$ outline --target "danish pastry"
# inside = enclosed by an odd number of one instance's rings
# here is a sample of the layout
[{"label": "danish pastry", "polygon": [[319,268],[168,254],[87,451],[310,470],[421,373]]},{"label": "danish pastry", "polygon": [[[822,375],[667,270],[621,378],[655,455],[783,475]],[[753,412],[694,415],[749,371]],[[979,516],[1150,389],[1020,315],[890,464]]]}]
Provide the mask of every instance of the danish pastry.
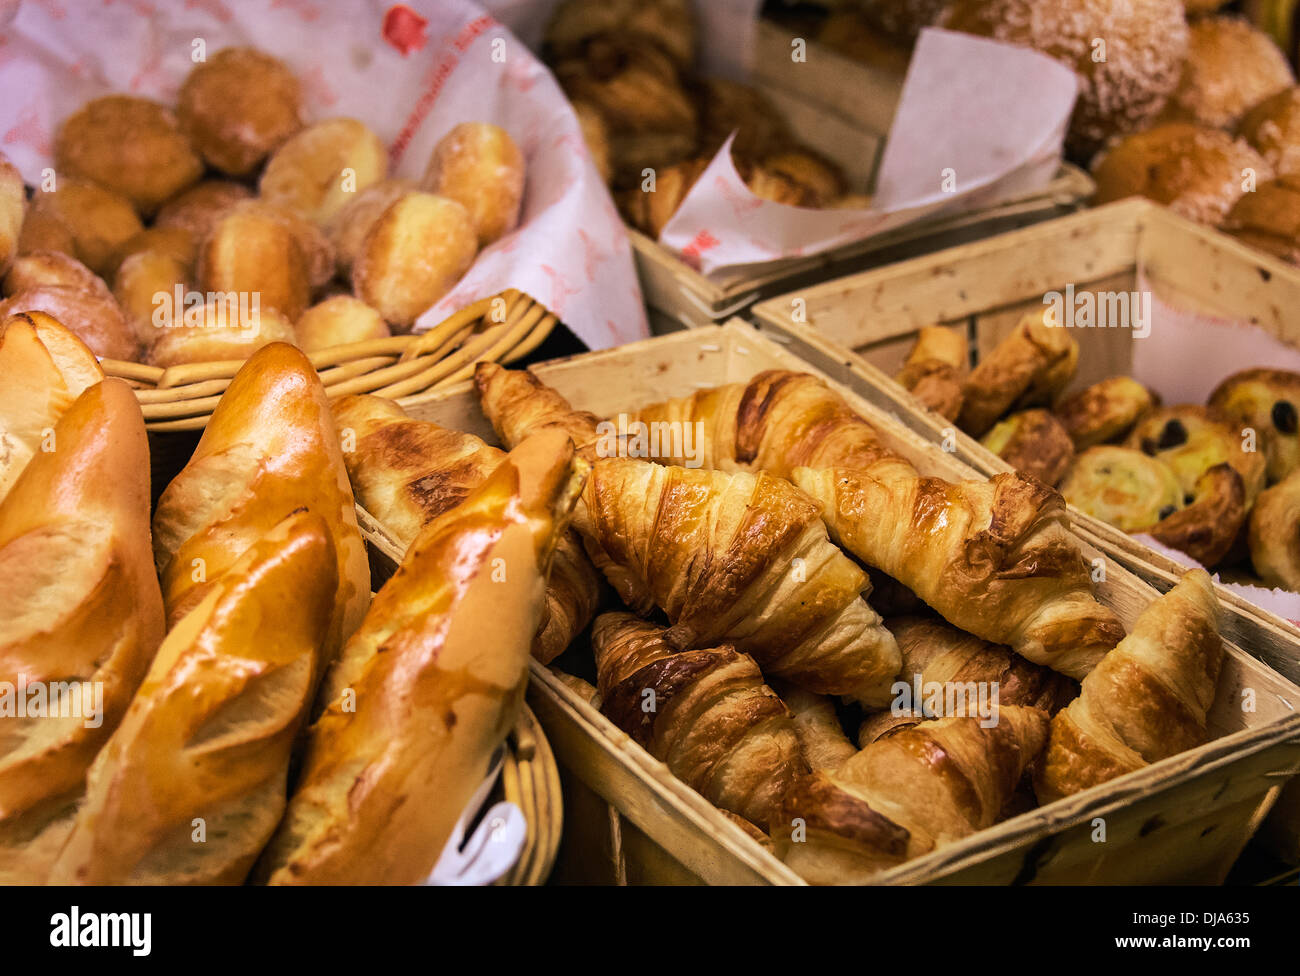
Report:
[{"label": "danish pastry", "polygon": [[1250,515],[1248,538],[1252,562],[1256,571],[1267,585],[1295,592],[1300,590],[1300,470],[1295,470],[1282,481],[1261,493]]},{"label": "danish pastry", "polygon": [[1081,451],[1099,444],[1118,440],[1127,435],[1140,418],[1156,404],[1157,398],[1139,382],[1127,376],[1116,376],[1098,382],[1064,399],[1053,410],[1069,434],[1077,450]]},{"label": "danish pastry", "polygon": [[1046,308],[1041,312],[1030,312],[1015,327],[971,372],[963,384],[963,403],[957,425],[973,436],[983,436],[1005,412],[1015,406],[1026,407],[1047,404],[1070,382],[1077,364],[1079,346],[1066,328],[1050,325],[1046,319],[1051,310]]},{"label": "danish pastry", "polygon": [[1266,466],[1263,451],[1248,452],[1243,446],[1249,441],[1248,433],[1216,411],[1195,405],[1158,408],[1146,416],[1135,427],[1125,444],[1162,461],[1172,468],[1187,496],[1194,495],[1198,479],[1208,469],[1219,463],[1228,462],[1242,477],[1249,507],[1265,484]]},{"label": "danish pastry", "polygon": [[980,440],[983,446],[1004,460],[1016,470],[1033,476],[1050,486],[1055,485],[1064,474],[1074,456],[1074,445],[1066,429],[1052,413],[1044,409],[1037,408],[1014,413],[998,423]]},{"label": "danish pastry", "polygon": [[1144,531],[1183,507],[1183,489],[1175,472],[1160,459],[1128,447],[1101,445],[1085,449],[1075,458],[1060,485],[1060,492],[1072,506],[1126,532]]},{"label": "danish pastry", "polygon": [[949,420],[955,420],[960,413],[963,401],[962,379],[966,372],[969,359],[968,343],[965,337],[955,330],[939,326],[923,326],[918,331],[915,342],[896,378],[920,403]]},{"label": "danish pastry", "polygon": [[1300,374],[1288,371],[1264,368],[1246,370],[1232,375],[1219,384],[1208,399],[1209,406],[1237,423],[1255,430],[1267,461],[1267,476],[1269,483],[1280,482],[1300,466],[1300,435],[1298,431],[1298,414],[1300,410]]}]

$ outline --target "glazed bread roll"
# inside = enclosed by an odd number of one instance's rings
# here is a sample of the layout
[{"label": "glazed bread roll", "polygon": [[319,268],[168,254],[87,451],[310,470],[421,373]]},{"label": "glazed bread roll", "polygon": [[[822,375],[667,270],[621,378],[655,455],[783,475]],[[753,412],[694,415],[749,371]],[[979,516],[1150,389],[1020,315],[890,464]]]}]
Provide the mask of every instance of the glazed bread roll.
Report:
[{"label": "glazed bread roll", "polygon": [[1067,501],[1076,508],[1126,532],[1145,531],[1183,507],[1183,488],[1173,469],[1159,459],[1132,448],[1107,445],[1086,448],[1075,458],[1060,485],[1060,491]]},{"label": "glazed bread roll", "polygon": [[1250,515],[1248,535],[1252,564],[1266,585],[1300,593],[1300,468],[1282,481],[1261,493]]},{"label": "glazed bread roll", "polygon": [[307,309],[294,326],[298,346],[305,351],[311,352],[335,346],[387,337],[391,334],[387,324],[376,310],[350,295],[335,295]]},{"label": "glazed bread roll", "polygon": [[1292,176],[1263,183],[1252,192],[1243,194],[1228,213],[1221,226],[1222,230],[1249,245],[1264,251],[1292,264],[1300,264],[1300,177]]},{"label": "glazed bread roll", "polygon": [[255,204],[248,209],[236,208],[221,218],[200,249],[196,264],[197,280],[201,291],[256,295],[261,308],[277,311],[292,322],[299,317],[310,303],[311,281],[307,259],[293,231],[275,215]]},{"label": "glazed bread roll", "polygon": [[372,184],[356,194],[324,227],[335,254],[337,273],[346,279],[351,275],[352,266],[370,229],[382,214],[401,197],[418,188],[414,181],[403,179],[385,179]]},{"label": "glazed bread roll", "polygon": [[1078,345],[1068,329],[1049,324],[1050,307],[1041,312],[1030,312],[979,363],[964,380],[962,390],[962,406],[957,425],[973,436],[982,436],[1011,408],[1017,406],[1034,406],[1051,402],[1073,377],[1079,354]]},{"label": "glazed bread roll", "polygon": [[293,135],[272,154],[260,178],[259,191],[264,201],[296,212],[323,226],[352,199],[352,195],[387,176],[388,152],[380,139],[360,121],[348,118],[334,118],[312,124]]},{"label": "glazed bread roll", "polygon": [[54,191],[38,191],[31,203],[29,212],[37,218],[57,221],[69,234],[73,247],[71,254],[97,274],[104,275],[110,270],[114,254],[123,243],[141,230],[142,225],[130,201],[123,196],[87,180],[63,175],[56,182]]},{"label": "glazed bread roll", "polygon": [[389,206],[368,230],[351,270],[354,295],[374,308],[399,331],[408,332],[417,318],[446,294],[470,267],[477,252],[477,239],[470,213],[456,201],[424,192],[410,192]]},{"label": "glazed bread roll", "polygon": [[555,8],[545,33],[544,41],[548,54],[554,57],[567,57],[582,53],[588,42],[597,37],[611,34],[629,36],[638,42],[651,44],[671,58],[679,68],[686,69],[693,65],[696,28],[693,12],[688,0],[565,0]]},{"label": "glazed bread roll", "polygon": [[[259,873],[273,883],[417,883],[426,879],[519,712],[528,676],[529,647],[542,613],[545,577],[551,553],[583,481],[574,470],[573,446],[559,433],[548,433],[520,445],[466,501],[429,523],[412,543],[395,575],[382,587],[362,625],[349,642],[328,684],[337,694],[309,731],[299,779],[280,827],[264,853]],[[506,567],[503,575],[493,574],[493,565]]]},{"label": "glazed bread roll", "polygon": [[98,279],[95,286],[86,288],[57,285],[40,285],[24,289],[0,302],[0,321],[16,313],[36,311],[47,313],[76,334],[97,356],[126,361],[136,360],[141,346],[108,288]]},{"label": "glazed bread roll", "polygon": [[1171,120],[1191,122],[1204,126],[1232,130],[1252,106],[1294,85],[1295,78],[1284,54],[1267,34],[1237,16],[1220,16],[1197,19],[1190,24],[1187,55],[1179,82],[1166,107],[1165,117]]},{"label": "glazed bread roll", "polygon": [[198,181],[204,167],[170,110],[146,99],[125,95],[109,95],[90,101],[62,123],[55,137],[54,155],[59,174],[81,177],[126,197],[141,215],[151,215],[162,203]]},{"label": "glazed bread roll", "polygon": [[292,346],[276,343],[258,351],[236,374],[217,406],[189,462],[161,494],[153,517],[153,549],[172,626],[196,606],[248,549],[291,513],[305,508],[325,520],[336,555],[338,584],[324,657],[329,660],[360,622],[370,599],[369,568],[336,430],[321,381],[305,356]]},{"label": "glazed bread roll", "polygon": [[1194,404],[1160,408],[1149,413],[1135,426],[1126,444],[1162,461],[1173,469],[1185,493],[1194,494],[1196,482],[1205,471],[1218,464],[1227,462],[1242,476],[1248,505],[1252,504],[1265,483],[1267,464],[1262,450],[1245,451],[1245,437],[1242,428],[1214,410]]},{"label": "glazed bread roll", "polygon": [[1300,466],[1300,436],[1297,419],[1300,408],[1300,374],[1284,370],[1260,368],[1241,371],[1225,379],[1212,393],[1208,401],[1209,407],[1238,424],[1256,430],[1267,460],[1267,478],[1270,484],[1281,481]]},{"label": "glazed bread roll", "polygon": [[236,205],[253,197],[252,191],[244,184],[232,181],[210,179],[199,183],[169,200],[159,209],[153,224],[153,228],[182,228],[191,234],[196,244],[206,239],[221,218]]},{"label": "glazed bread roll", "polygon": [[0,740],[0,881],[30,883],[44,881],[70,825],[71,804],[84,787],[87,768],[120,721],[164,634],[162,598],[149,556],[149,453],[143,417],[133,391],[121,380],[109,378],[86,389],[57,421],[52,434],[57,450],[37,452],[0,505],[0,651],[0,678],[9,683],[45,683],[53,695],[56,682],[66,683],[58,716],[8,716]]},{"label": "glazed bread roll", "polygon": [[237,300],[229,299],[218,301],[210,301],[196,307],[183,309],[178,320],[170,304],[155,307],[151,321],[154,333],[148,348],[148,363],[165,368],[184,364],[245,360],[270,343],[296,343],[296,337],[292,323],[274,309],[242,308]]},{"label": "glazed bread roll", "polygon": [[18,256],[12,263],[3,283],[4,296],[10,297],[24,291],[45,287],[61,287],[107,295],[108,291],[104,281],[90,269],[70,255],[60,251],[36,251]]},{"label": "glazed bread roll", "polygon": [[1236,140],[1222,131],[1180,122],[1168,122],[1129,136],[1119,142],[1093,162],[1093,175],[1098,189],[1093,200],[1097,205],[1131,196],[1145,196],[1192,220],[1211,225],[1218,225],[1245,191],[1249,170],[1260,183],[1273,177],[1271,166],[1243,140]]},{"label": "glazed bread roll", "polygon": [[241,177],[251,174],[271,153],[301,128],[302,94],[296,77],[282,62],[266,53],[247,47],[232,47],[218,51],[208,60],[193,67],[178,93],[178,115],[181,127],[204,160],[214,168],[230,176]]},{"label": "glazed bread roll", "polygon": [[299,510],[250,547],[197,606],[169,632],[123,720],[90,768],[85,795],[68,840],[50,872],[50,880],[87,884],[240,884],[284,812],[291,745],[309,706],[337,586],[337,569],[328,529],[321,517]]},{"label": "glazed bread roll", "polygon": [[1013,469],[1037,478],[1046,485],[1053,486],[1061,479],[1074,456],[1074,445],[1066,429],[1052,413],[1040,408],[1015,412],[998,423],[980,440],[983,446],[1007,462]]},{"label": "glazed bread roll", "polygon": [[26,208],[25,185],[21,175],[4,154],[0,152],[0,274],[6,273],[17,251]]},{"label": "glazed bread roll", "polygon": [[939,26],[972,33],[1035,49],[1067,65],[1080,75],[1082,84],[1067,138],[1067,149],[1074,158],[1086,160],[1114,136],[1141,131],[1157,117],[1177,85],[1188,46],[1188,31],[1181,0],[1063,0],[1047,5],[1038,0],[956,0]]},{"label": "glazed bread roll", "polygon": [[1140,418],[1156,404],[1157,398],[1139,382],[1127,376],[1117,376],[1100,381],[1063,400],[1054,408],[1054,412],[1069,434],[1076,449],[1081,451],[1101,443],[1117,440],[1127,435]]},{"label": "glazed bread roll", "polygon": [[486,247],[514,229],[519,219],[525,181],[525,161],[523,155],[507,131],[498,126],[480,122],[468,122],[457,125],[439,140],[428,163],[421,186],[429,192],[458,202],[467,210],[476,233],[479,247]]}]

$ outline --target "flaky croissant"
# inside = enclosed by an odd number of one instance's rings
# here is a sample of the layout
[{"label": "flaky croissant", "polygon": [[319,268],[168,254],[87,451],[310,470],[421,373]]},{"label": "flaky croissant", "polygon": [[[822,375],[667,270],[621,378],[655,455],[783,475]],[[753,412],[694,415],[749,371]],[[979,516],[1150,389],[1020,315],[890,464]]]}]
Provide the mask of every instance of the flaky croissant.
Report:
[{"label": "flaky croissant", "polygon": [[600,419],[589,412],[575,410],[563,396],[525,370],[509,370],[495,363],[483,361],[476,365],[474,380],[481,407],[504,445],[514,447],[529,435],[548,429],[561,429],[571,438],[579,455],[590,461],[595,459]]},{"label": "flaky croissant", "polygon": [[878,739],[846,761],[833,774],[813,773],[801,779],[786,795],[779,823],[772,828],[778,855],[804,879],[817,884],[853,884],[871,880],[872,875],[993,825],[1012,797],[1026,767],[1039,755],[1046,739],[1048,718],[1035,708],[1009,706],[1001,710],[995,725],[974,717],[952,717],[922,722]]},{"label": "flaky croissant", "polygon": [[663,466],[639,460],[614,458],[597,461],[574,520],[595,563],[629,607],[643,616],[659,606],[673,623],[664,639],[679,649],[710,647],[726,642],[753,656],[765,673],[781,676],[820,693],[847,695],[877,707],[885,704],[900,663],[896,643],[860,594],[870,585],[864,572],[829,542],[815,503],[783,479]]},{"label": "flaky croissant", "polygon": [[773,689],[781,698],[793,714],[797,734],[809,767],[814,772],[832,772],[858,751],[844,732],[832,700],[789,683],[774,680]]},{"label": "flaky croissant", "polygon": [[731,470],[760,470],[788,478],[822,504],[822,515],[836,543],[901,582],[953,624],[984,639],[1008,645],[1028,659],[1079,679],[1124,636],[1119,617],[1093,599],[1089,569],[1071,532],[1062,496],[1035,480],[1004,472],[989,481],[952,482],[919,476],[909,463],[891,452],[873,428],[816,376],[785,371],[767,371],[746,382],[716,388],[638,410],[632,421],[700,423],[698,444],[705,466]]},{"label": "flaky croissant", "polygon": [[1080,696],[1052,719],[1049,744],[1035,779],[1035,791],[1043,804],[1080,791],[1204,743],[1207,735],[1206,716],[1215,698],[1223,653],[1218,621],[1219,607],[1208,573],[1194,569],[1167,593],[1153,601],[1138,618],[1132,632],[1083,680]]},{"label": "flaky croissant", "polygon": [[603,713],[679,777],[716,805],[765,828],[774,817],[786,790],[807,769],[790,711],[766,683],[753,659],[728,645],[679,651],[666,641],[664,628],[627,613],[606,613],[597,618],[592,633]]},{"label": "flaky croissant", "polygon": [[[399,543],[407,547],[424,524],[461,502],[507,455],[472,435],[408,417],[398,404],[377,395],[345,396],[333,402],[332,408],[344,445],[343,458],[358,502],[393,533]],[[601,580],[574,533],[566,530],[557,546],[548,583],[546,621],[534,642],[533,656],[546,664],[562,653],[591,620],[599,603]]]},{"label": "flaky croissant", "polygon": [[896,378],[923,405],[947,419],[955,420],[961,410],[963,401],[962,379],[967,371],[968,351],[966,338],[952,329],[933,325],[920,327],[916,340]]}]

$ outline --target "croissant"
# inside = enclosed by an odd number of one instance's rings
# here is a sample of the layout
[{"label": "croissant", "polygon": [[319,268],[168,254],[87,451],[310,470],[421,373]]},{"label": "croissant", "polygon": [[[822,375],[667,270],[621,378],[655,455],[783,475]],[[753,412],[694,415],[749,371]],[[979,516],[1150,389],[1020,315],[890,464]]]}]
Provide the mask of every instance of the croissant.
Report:
[{"label": "croissant", "polygon": [[1151,603],[1138,618],[1132,632],[1083,680],[1080,696],[1052,719],[1048,746],[1035,780],[1035,791],[1043,804],[1081,791],[1204,743],[1207,737],[1206,716],[1215,698],[1224,648],[1219,634],[1218,605],[1209,575],[1201,569],[1188,572],[1174,588]]},{"label": "croissant", "polygon": [[752,656],[765,673],[783,677],[819,693],[847,695],[876,706],[885,704],[900,662],[894,640],[860,594],[869,584],[865,573],[828,541],[816,504],[786,481],[764,475],[734,474],[662,466],[630,458],[597,461],[574,520],[595,563],[629,607],[643,616],[659,606],[673,623],[664,639],[679,650],[729,643]]},{"label": "croissant", "polygon": [[154,552],[171,626],[196,606],[240,556],[292,512],[304,507],[325,519],[338,560],[338,593],[323,657],[328,661],[360,622],[370,598],[369,566],[337,433],[321,381],[306,357],[296,347],[274,342],[257,351],[236,374],[218,404],[188,464],[161,494],[153,520]]},{"label": "croissant", "polygon": [[897,376],[898,381],[923,405],[949,420],[955,420],[961,410],[963,401],[962,379],[969,359],[966,338],[954,330],[940,326],[925,326],[918,330],[916,340]]},{"label": "croissant", "polygon": [[71,825],[70,811],[96,753],[118,724],[164,635],[163,605],[149,550],[149,457],[144,421],[133,390],[120,379],[108,379],[82,392],[53,427],[54,450],[35,454],[0,506],[0,678],[12,687],[6,715],[0,716],[0,881],[35,882],[44,878]]},{"label": "croissant", "polygon": [[[766,371],[747,382],[716,388],[638,410],[631,420],[699,425],[696,445],[706,467],[763,471],[790,479],[820,503],[832,540],[865,562],[898,580],[953,624],[986,640],[1009,645],[1027,659],[1080,679],[1124,634],[1118,616],[1092,598],[1089,569],[1070,530],[1062,496],[1036,481],[1014,473],[1002,473],[991,480],[955,483],[920,476],[906,461],[892,454],[872,427],[815,376],[784,371]],[[656,460],[681,461],[667,455]]]},{"label": "croissant", "polygon": [[766,683],[753,659],[728,645],[679,651],[666,641],[664,628],[627,613],[606,613],[597,618],[591,633],[603,713],[679,777],[716,805],[758,825],[767,825],[776,813],[784,793],[807,768],[790,711]]},{"label": "croissant", "polygon": [[832,700],[785,682],[773,681],[773,689],[784,702],[794,716],[795,729],[809,767],[815,772],[832,772],[858,751],[845,734]]},{"label": "croissant", "polygon": [[492,756],[516,720],[527,680],[530,644],[542,613],[547,564],[584,479],[566,436],[554,431],[525,441],[461,504],[426,524],[412,543],[395,575],[384,585],[336,664],[328,687],[341,689],[308,732],[300,776],[283,818],[255,873],[273,883],[416,883],[428,877],[470,799],[488,771]]},{"label": "croissant", "polygon": [[879,738],[850,758],[832,774],[813,773],[799,780],[782,801],[781,824],[772,826],[778,855],[799,875],[814,884],[851,884],[869,881],[874,874],[993,825],[1012,797],[1025,769],[1039,755],[1046,740],[1048,718],[1035,708],[1011,706],[1002,709],[995,725],[974,717],[951,717],[923,722]]},{"label": "croissant", "polygon": [[483,361],[476,365],[474,380],[482,409],[503,444],[513,448],[526,437],[546,429],[561,429],[571,438],[580,456],[590,461],[595,459],[600,418],[588,412],[574,410],[564,397],[529,373],[521,370],[509,370],[495,363]]},{"label": "croissant", "polygon": [[1248,538],[1252,562],[1256,570],[1267,585],[1293,591],[1300,591],[1300,468],[1280,482],[1261,492],[1249,518]]},{"label": "croissant", "polygon": [[283,814],[291,744],[309,705],[320,648],[327,638],[331,607],[337,587],[337,566],[327,525],[318,515],[303,511],[289,517],[245,552],[166,638],[122,722],[90,769],[85,797],[67,843],[50,873],[53,880],[86,883],[206,884],[242,882]]},{"label": "croissant", "polygon": [[[343,396],[331,405],[345,448],[343,457],[357,500],[406,547],[426,522],[461,502],[503,459],[506,453],[473,436],[407,417],[399,405],[381,396]],[[600,599],[600,578],[573,532],[565,532],[557,545],[547,589],[546,623],[534,642],[533,655],[545,665],[562,653],[592,619]]]}]

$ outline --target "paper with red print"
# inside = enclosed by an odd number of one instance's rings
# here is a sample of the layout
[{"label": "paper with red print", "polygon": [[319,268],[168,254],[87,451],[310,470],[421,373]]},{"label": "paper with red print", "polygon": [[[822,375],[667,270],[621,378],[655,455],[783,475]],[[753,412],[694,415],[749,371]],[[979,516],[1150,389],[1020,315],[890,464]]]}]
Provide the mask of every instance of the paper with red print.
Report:
[{"label": "paper with red print", "polygon": [[552,76],[510,32],[469,0],[429,0],[398,4],[359,0],[188,0],[184,4],[145,0],[25,0],[0,38],[0,146],[32,185],[51,162],[52,138],[59,122],[89,99],[111,92],[127,92],[171,103],[190,68],[197,39],[209,55],[229,45],[254,45],[284,60],[303,80],[308,120],[351,115],[366,122],[390,147],[392,175],[419,179],[437,139],[460,121],[487,121],[503,126],[522,148],[528,163],[521,227],[482,252],[463,280],[416,324],[421,331],[474,300],[510,287],[521,289],[549,307],[593,349],[612,346],[647,336],[645,313],[625,232],[606,190],[589,159],[576,119]]},{"label": "paper with red print", "polygon": [[813,254],[878,234],[938,213],[975,209],[1035,190],[1050,181],[1059,166],[1064,135],[1077,93],[1076,75],[1058,62],[1032,51],[958,33],[927,28],[918,41],[877,176],[877,191],[869,209],[808,209],[774,203],[753,195],[736,172],[726,145],[711,162],[660,235],[660,240],[707,274],[730,268]]}]

